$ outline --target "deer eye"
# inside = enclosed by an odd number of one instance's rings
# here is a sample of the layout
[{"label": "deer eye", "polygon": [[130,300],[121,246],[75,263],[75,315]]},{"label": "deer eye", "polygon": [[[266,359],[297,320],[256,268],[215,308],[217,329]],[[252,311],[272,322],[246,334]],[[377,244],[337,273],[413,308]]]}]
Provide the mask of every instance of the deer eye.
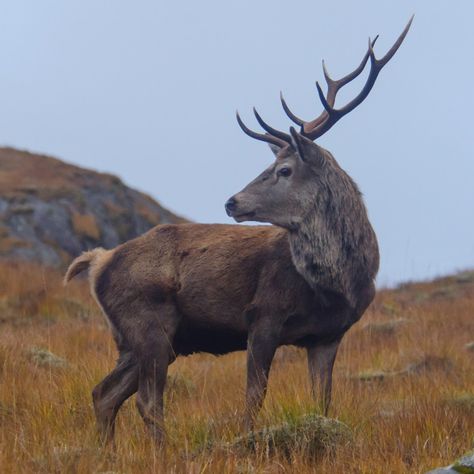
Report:
[{"label": "deer eye", "polygon": [[292,173],[292,169],[288,167],[282,167],[284,168],[280,168],[277,173],[278,176],[289,177]]}]

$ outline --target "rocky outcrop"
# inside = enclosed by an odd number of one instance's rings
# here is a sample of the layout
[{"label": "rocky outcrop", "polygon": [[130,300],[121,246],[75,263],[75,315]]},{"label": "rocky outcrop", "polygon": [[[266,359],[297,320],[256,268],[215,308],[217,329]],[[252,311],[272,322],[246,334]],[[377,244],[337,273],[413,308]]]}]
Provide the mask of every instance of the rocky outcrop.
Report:
[{"label": "rocky outcrop", "polygon": [[8,148],[0,148],[0,259],[36,261],[43,264],[59,266],[69,261],[83,251],[99,246],[110,248],[141,234],[157,224],[164,223],[178,223],[186,221],[167,210],[147,195],[127,187],[118,177],[77,167],[54,158]]},{"label": "rocky outcrop", "polygon": [[440,468],[435,469],[428,472],[427,474],[474,474],[474,451],[473,451],[460,458],[451,465],[446,467]]}]

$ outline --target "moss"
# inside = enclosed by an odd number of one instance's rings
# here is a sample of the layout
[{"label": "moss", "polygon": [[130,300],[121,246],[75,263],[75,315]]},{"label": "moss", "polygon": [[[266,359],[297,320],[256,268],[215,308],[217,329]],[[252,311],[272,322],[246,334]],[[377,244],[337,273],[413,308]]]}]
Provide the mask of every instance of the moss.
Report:
[{"label": "moss", "polygon": [[358,373],[350,378],[364,382],[368,382],[381,381],[385,380],[387,377],[391,377],[393,375],[391,372],[387,372],[380,370],[367,370]]},{"label": "moss", "polygon": [[45,349],[37,347],[34,347],[29,350],[27,354],[30,360],[39,366],[44,367],[50,367],[63,368],[69,366],[66,360],[60,357]]},{"label": "moss", "polygon": [[315,456],[325,451],[332,450],[338,445],[351,443],[352,435],[347,425],[339,421],[314,414],[308,414],[275,426],[267,427],[257,431],[250,432],[223,445],[224,449],[235,452],[245,453],[249,451],[261,451],[268,453],[279,452],[288,457],[298,451],[310,456]]}]

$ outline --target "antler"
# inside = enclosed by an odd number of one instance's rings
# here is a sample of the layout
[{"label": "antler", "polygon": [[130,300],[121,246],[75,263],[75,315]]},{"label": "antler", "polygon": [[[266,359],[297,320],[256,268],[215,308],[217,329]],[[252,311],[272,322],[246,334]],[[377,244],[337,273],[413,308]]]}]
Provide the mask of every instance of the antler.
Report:
[{"label": "antler", "polygon": [[[353,72],[338,80],[334,80],[330,77],[325,65],[325,60],[322,61],[322,65],[325,78],[328,88],[326,99],[327,103],[332,107],[334,106],[337,93],[342,87],[353,80],[361,74],[370,56],[370,45],[366,53],[360,64]],[[315,127],[322,123],[327,118],[328,114],[326,111],[323,111],[320,116],[310,122],[306,122],[295,115],[289,108],[285,100],[284,100],[282,92],[280,92],[280,98],[284,111],[293,122],[302,127],[308,126]],[[371,43],[372,48],[374,46],[378,38],[378,34]],[[318,82],[315,83],[318,87]]]},{"label": "antler", "polygon": [[286,146],[291,143],[291,136],[283,132],[277,130],[265,123],[254,107],[253,110],[257,120],[262,127],[268,133],[262,134],[253,131],[246,126],[243,122],[237,110],[236,117],[239,125],[244,132],[248,135],[258,140],[264,141],[282,148]]},{"label": "antler", "polygon": [[[320,99],[325,109],[320,116],[311,121],[307,122],[297,117],[288,107],[282,95],[280,97],[285,112],[289,117],[292,120],[301,127],[301,134],[312,140],[321,136],[326,132],[339,120],[359,105],[368,95],[374,85],[378,75],[382,69],[394,55],[402,43],[408,32],[414,17],[412,16],[407,25],[397,40],[384,57],[376,60],[373,48],[378,36],[371,42],[370,37],[368,49],[361,63],[353,72],[338,80],[331,79],[323,62],[323,70],[328,88],[326,97],[317,81],[316,85]],[[336,96],[340,89],[360,75],[366,64],[370,57],[371,67],[367,80],[361,92],[351,101],[343,107],[339,109],[334,108]]]},{"label": "antler", "polygon": [[[335,80],[330,77],[323,60],[322,65],[327,87],[326,97],[317,81],[316,85],[319,96],[325,110],[316,118],[308,122],[298,117],[290,110],[280,92],[280,98],[284,111],[292,121],[301,127],[300,134],[312,140],[318,138],[330,129],[334,124],[360,104],[367,97],[375,83],[379,73],[394,55],[407,35],[414,17],[413,15],[401,34],[385,56],[380,59],[376,59],[373,48],[378,38],[377,35],[373,41],[369,40],[368,49],[359,66],[352,72],[340,79]],[[237,111],[237,120],[242,130],[248,135],[254,138],[280,147],[284,147],[293,142],[290,135],[275,129],[266,124],[254,107],[253,111],[258,122],[267,133],[263,134],[252,131],[244,124]],[[339,90],[360,75],[370,58],[371,65],[367,80],[361,92],[351,101],[339,110],[334,108],[336,97]]]}]

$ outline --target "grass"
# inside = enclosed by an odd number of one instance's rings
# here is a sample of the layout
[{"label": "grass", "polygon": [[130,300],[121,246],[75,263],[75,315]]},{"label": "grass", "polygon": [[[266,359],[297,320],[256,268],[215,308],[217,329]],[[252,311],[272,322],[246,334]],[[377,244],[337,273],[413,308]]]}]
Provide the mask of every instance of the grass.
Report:
[{"label": "grass", "polygon": [[[407,284],[392,291],[381,291],[362,321],[350,330],[344,340],[336,362],[333,401],[330,416],[347,426],[351,433],[350,442],[335,443],[334,449],[318,451],[318,456],[310,456],[299,440],[311,436],[305,420],[317,415],[309,394],[304,353],[294,348],[280,348],[271,375],[267,399],[258,420],[258,433],[266,433],[272,429],[289,431],[296,443],[275,444],[272,449],[235,450],[242,438],[241,421],[243,409],[245,377],[245,353],[236,353],[218,358],[204,354],[179,359],[171,366],[166,403],[167,450],[164,454],[158,453],[148,437],[132,400],[127,401],[118,417],[116,450],[101,448],[96,439],[90,392],[93,386],[112,369],[116,352],[108,328],[89,295],[86,282],[79,281],[63,289],[59,273],[36,266],[0,264],[0,464],[2,473],[139,473],[163,472],[184,473],[272,473],[276,472],[321,473],[423,473],[434,467],[447,465],[474,446],[474,352],[468,349],[474,334],[474,280],[468,273],[432,282]],[[390,377],[361,378],[357,374],[387,373]],[[65,363],[47,363],[53,355]]]}]

